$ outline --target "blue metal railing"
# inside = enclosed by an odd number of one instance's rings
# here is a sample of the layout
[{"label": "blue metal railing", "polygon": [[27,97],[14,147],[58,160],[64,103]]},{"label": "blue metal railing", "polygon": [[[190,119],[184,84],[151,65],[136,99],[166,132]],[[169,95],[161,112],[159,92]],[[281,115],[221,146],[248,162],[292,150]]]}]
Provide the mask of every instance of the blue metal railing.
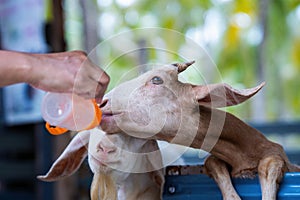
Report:
[{"label": "blue metal railing", "polygon": [[[196,175],[167,175],[164,190],[164,194],[163,199],[166,200],[208,200],[221,200],[222,196],[220,191],[214,180],[203,174]],[[291,134],[300,134],[300,122],[274,122],[270,123],[248,123],[263,133],[267,136],[271,134],[278,134],[287,138]],[[282,182],[281,183],[277,198],[279,200],[300,200],[300,173],[286,173]],[[261,199],[261,192],[258,177],[251,179],[233,179],[233,184],[239,194],[243,200],[256,200]],[[287,154],[291,162],[300,164],[300,149],[299,151],[289,152],[287,150]],[[200,158],[191,158],[190,156],[189,160],[195,163]]]}]

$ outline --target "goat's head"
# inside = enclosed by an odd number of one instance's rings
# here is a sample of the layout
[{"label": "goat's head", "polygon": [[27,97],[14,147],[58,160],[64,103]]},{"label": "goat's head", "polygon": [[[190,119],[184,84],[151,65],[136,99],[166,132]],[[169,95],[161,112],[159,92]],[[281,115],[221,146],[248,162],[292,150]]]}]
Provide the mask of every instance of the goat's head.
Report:
[{"label": "goat's head", "polygon": [[162,168],[162,159],[156,141],[134,138],[124,134],[107,135],[102,131],[96,128],[95,129],[78,133],[72,140],[61,155],[55,162],[47,174],[43,176],[38,176],[39,179],[45,181],[55,181],[71,175],[77,171],[84,159],[88,156],[90,167],[93,173],[108,173],[106,174],[114,173],[113,176],[118,178],[119,181],[126,179],[130,172],[134,173],[138,172],[143,173],[160,169]]},{"label": "goat's head", "polygon": [[101,108],[103,112],[103,117],[101,122],[101,126],[107,133],[125,132],[135,137],[154,138],[163,139],[169,141],[177,134],[179,130],[185,132],[197,132],[199,124],[199,105],[209,107],[216,108],[235,105],[243,102],[255,94],[263,87],[264,83],[252,89],[236,90],[226,84],[194,85],[178,81],[178,74],[182,72],[194,62],[189,63],[175,64],[161,66],[147,72],[136,78],[121,84],[115,88],[105,96]]},{"label": "goat's head", "polygon": [[89,151],[89,164],[91,169],[93,173],[97,173],[101,171],[107,173],[111,172],[114,173],[140,173],[157,170],[162,168],[162,160],[160,152],[156,141],[152,140],[148,140],[136,138],[121,133],[119,134],[108,135],[101,132],[103,134],[90,134]]}]

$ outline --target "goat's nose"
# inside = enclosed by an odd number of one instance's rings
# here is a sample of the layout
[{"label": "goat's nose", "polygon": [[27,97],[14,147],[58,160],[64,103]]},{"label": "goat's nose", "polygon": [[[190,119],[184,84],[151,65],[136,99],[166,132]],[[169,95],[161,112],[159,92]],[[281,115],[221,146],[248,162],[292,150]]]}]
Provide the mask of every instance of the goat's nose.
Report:
[{"label": "goat's nose", "polygon": [[102,152],[108,154],[108,153],[112,153],[116,151],[116,147],[115,146],[107,145],[103,144],[105,143],[99,143],[97,147],[97,152]]},{"label": "goat's nose", "polygon": [[108,99],[103,99],[99,107],[102,108],[108,103]]}]

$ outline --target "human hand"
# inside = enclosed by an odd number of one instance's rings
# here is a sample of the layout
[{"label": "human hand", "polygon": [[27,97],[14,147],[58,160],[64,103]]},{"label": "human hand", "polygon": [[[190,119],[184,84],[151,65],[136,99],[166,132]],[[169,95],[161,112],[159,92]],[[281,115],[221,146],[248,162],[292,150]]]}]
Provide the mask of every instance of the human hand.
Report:
[{"label": "human hand", "polygon": [[104,94],[110,79],[108,75],[99,67],[93,63],[87,56],[84,52],[80,51],[73,51],[69,52],[65,52],[46,54],[32,54],[33,56],[30,65],[32,66],[30,71],[32,72],[28,74],[29,77],[26,82],[30,84],[34,87],[47,91],[53,92],[74,93],[85,98],[96,98],[96,102],[101,102],[102,98]]}]

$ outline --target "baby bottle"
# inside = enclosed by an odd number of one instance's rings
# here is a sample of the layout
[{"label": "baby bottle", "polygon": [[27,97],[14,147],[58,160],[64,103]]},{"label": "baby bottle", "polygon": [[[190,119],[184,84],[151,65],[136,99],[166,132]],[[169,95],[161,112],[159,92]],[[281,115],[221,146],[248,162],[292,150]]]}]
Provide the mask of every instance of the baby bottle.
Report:
[{"label": "baby bottle", "polygon": [[44,97],[42,103],[42,116],[46,122],[46,128],[51,134],[58,135],[68,131],[68,130],[75,131],[79,131],[84,130],[91,129],[99,125],[101,118],[101,112],[98,106],[94,100],[88,100],[74,94],[64,93],[54,93],[48,92]]}]

